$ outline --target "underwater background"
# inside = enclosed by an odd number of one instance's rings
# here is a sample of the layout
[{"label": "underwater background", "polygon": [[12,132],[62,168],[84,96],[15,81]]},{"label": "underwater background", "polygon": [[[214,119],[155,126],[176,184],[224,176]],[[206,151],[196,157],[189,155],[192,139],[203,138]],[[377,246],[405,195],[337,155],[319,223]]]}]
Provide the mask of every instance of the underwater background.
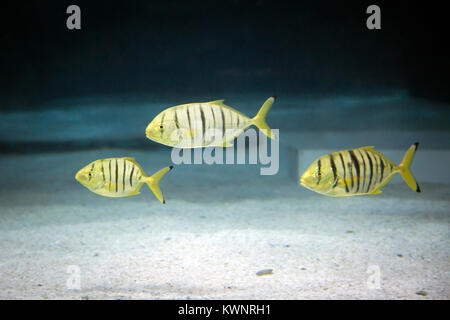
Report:
[{"label": "underwater background", "polygon": [[[377,3],[381,10],[381,30],[370,30],[366,27],[368,0],[349,3],[308,1],[148,1],[68,2],[19,1],[5,6],[0,25],[0,176],[0,298],[7,299],[450,299],[450,110],[448,40],[443,9],[437,5],[416,7],[405,1]],[[96,159],[115,157],[134,157],[148,175],[171,164],[171,148],[145,138],[145,127],[161,110],[180,104],[225,99],[225,103],[252,118],[270,95],[278,96],[266,119],[271,129],[280,129],[279,173],[269,176],[260,175],[260,164],[212,165],[178,164],[160,183],[167,203],[162,205],[145,185],[139,195],[123,198],[104,198],[90,192],[75,180],[75,172]],[[423,192],[413,193],[398,175],[378,195],[330,198],[300,187],[299,177],[314,159],[329,152],[372,145],[398,165],[409,146],[421,142],[411,169]],[[81,8],[81,30],[68,30],[66,8],[73,3]],[[258,152],[249,146],[247,152]]]}]

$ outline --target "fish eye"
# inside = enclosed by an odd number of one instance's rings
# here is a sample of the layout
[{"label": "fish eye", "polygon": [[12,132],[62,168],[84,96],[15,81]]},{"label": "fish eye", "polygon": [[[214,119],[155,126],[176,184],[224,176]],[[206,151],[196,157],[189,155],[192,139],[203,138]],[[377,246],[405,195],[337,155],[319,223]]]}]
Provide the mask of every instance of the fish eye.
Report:
[{"label": "fish eye", "polygon": [[90,178],[92,176],[90,171],[88,175],[89,175]]},{"label": "fish eye", "polygon": [[160,125],[160,129],[163,129],[163,125]]}]

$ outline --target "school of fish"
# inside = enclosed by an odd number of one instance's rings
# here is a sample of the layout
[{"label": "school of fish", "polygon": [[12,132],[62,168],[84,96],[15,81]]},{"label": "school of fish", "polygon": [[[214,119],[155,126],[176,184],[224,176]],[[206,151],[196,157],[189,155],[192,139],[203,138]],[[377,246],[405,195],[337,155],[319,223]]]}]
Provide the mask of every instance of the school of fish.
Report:
[{"label": "school of fish", "polygon": [[[209,102],[185,104],[171,107],[161,112],[150,122],[145,131],[146,137],[158,143],[172,147],[181,148],[226,147],[234,146],[232,142],[251,125],[255,126],[271,139],[276,139],[265,119],[276,98],[272,96],[265,101],[255,117],[251,118],[224,104],[224,100],[218,100]],[[300,184],[305,187],[320,194],[333,197],[342,197],[358,195],[372,195],[381,193],[380,189],[388,183],[396,173],[400,174],[411,189],[417,192],[421,192],[420,188],[410,170],[411,164],[418,147],[418,142],[409,148],[401,162],[398,166],[377,151],[371,146],[334,152],[323,156],[314,161],[301,177]],[[109,197],[123,197],[137,195],[143,184],[147,184],[156,197],[160,202],[165,203],[159,184],[162,177],[174,167],[169,165],[150,176],[146,176],[141,166],[131,157],[100,159],[92,162],[78,171],[75,177],[81,184],[91,191],[99,195]]]}]

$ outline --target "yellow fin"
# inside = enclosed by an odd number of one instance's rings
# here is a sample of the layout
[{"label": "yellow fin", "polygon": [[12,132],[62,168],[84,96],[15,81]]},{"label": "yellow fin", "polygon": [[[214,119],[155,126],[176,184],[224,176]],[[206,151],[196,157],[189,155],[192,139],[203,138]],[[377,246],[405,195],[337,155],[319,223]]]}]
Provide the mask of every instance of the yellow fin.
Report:
[{"label": "yellow fin", "polygon": [[140,165],[141,164],[138,164],[134,158],[130,157],[123,157],[122,159],[132,162],[135,165],[140,169],[142,175],[145,176],[145,173],[143,169]]},{"label": "yellow fin", "polygon": [[207,102],[209,104],[223,105],[224,100],[222,99],[223,100],[218,100]]},{"label": "yellow fin", "polygon": [[139,185],[138,189],[137,187],[135,191],[127,195],[127,196],[131,196],[135,195],[140,194],[139,190],[142,185],[142,183],[140,187]]},{"label": "yellow fin", "polygon": [[252,123],[253,124],[267,136],[272,139],[274,139],[275,138],[270,128],[266,122],[265,119],[267,114],[276,98],[277,97],[273,96],[269,98],[268,98],[262,106],[255,117],[251,119]]},{"label": "yellow fin", "polygon": [[410,166],[411,164],[419,144],[417,141],[416,143],[411,146],[406,153],[402,160],[402,161],[398,167],[401,175],[407,184],[412,190],[417,192],[421,192],[420,188],[412,174],[410,170]]},{"label": "yellow fin", "polygon": [[235,145],[231,142],[225,142],[221,145],[224,147],[231,147]]},{"label": "yellow fin", "polygon": [[369,193],[368,194],[374,195],[382,193],[383,192],[379,189],[377,189]]},{"label": "yellow fin", "polygon": [[165,203],[165,201],[162,193],[159,186],[159,182],[164,175],[172,169],[173,169],[173,166],[169,166],[162,169],[157,172],[151,176],[145,178],[145,182],[147,183],[149,187],[160,202]]},{"label": "yellow fin", "polygon": [[359,149],[371,151],[374,151],[374,146],[367,146],[363,147],[359,148]]}]

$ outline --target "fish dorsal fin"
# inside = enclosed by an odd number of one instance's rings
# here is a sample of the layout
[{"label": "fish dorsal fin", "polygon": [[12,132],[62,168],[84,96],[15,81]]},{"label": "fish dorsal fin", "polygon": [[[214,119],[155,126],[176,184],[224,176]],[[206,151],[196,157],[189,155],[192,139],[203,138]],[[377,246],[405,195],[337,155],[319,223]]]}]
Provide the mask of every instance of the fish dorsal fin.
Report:
[{"label": "fish dorsal fin", "polygon": [[362,147],[359,149],[370,151],[374,151],[374,146],[364,146],[366,147]]},{"label": "fish dorsal fin", "polygon": [[134,158],[130,157],[123,157],[125,158],[121,158],[123,159],[131,162],[140,169],[141,172],[144,177],[145,175],[145,173],[143,169],[140,165],[141,164],[138,164]]},{"label": "fish dorsal fin", "polygon": [[224,99],[220,100],[218,100],[207,102],[209,104],[223,105]]}]

